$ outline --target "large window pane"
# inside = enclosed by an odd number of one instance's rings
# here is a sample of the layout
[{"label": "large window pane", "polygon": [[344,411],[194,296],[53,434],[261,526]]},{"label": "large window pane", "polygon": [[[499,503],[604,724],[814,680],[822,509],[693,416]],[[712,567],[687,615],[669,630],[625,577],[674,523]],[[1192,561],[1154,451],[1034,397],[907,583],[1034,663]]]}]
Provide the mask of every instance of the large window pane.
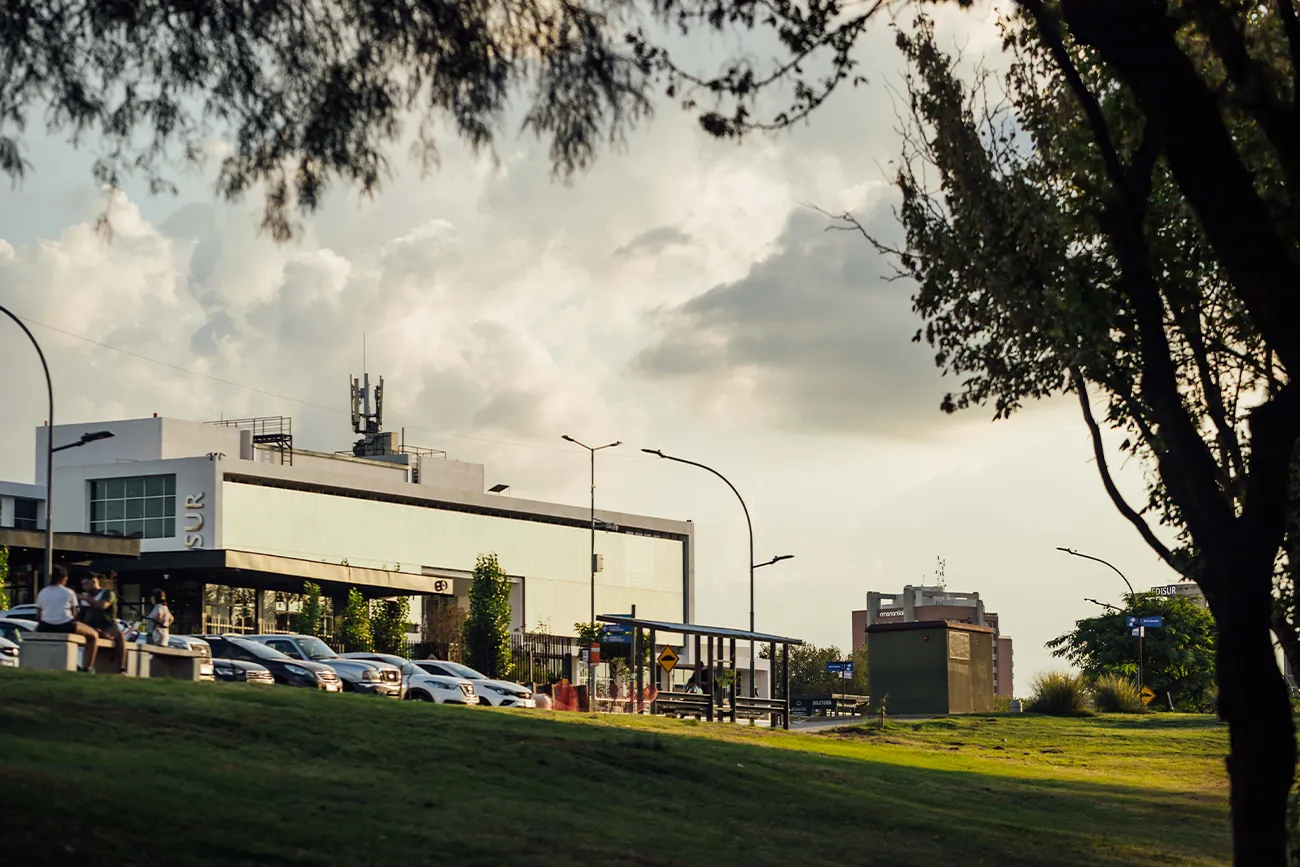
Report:
[{"label": "large window pane", "polygon": [[175,495],[175,475],[168,475],[163,477],[164,479],[164,493],[167,495]]},{"label": "large window pane", "polygon": [[105,503],[106,511],[106,518],[110,520],[121,520],[124,516],[124,500],[110,500]]},{"label": "large window pane", "polygon": [[143,520],[128,520],[124,522],[124,535],[131,537],[138,535],[142,537],[145,529]]},{"label": "large window pane", "polygon": [[145,477],[145,495],[150,497],[155,496],[162,496],[165,492],[165,478],[162,476]]},{"label": "large window pane", "polygon": [[143,477],[133,477],[125,480],[125,496],[128,498],[139,498],[144,496],[145,480]]},{"label": "large window pane", "polygon": [[159,518],[154,518],[145,520],[145,529],[144,534],[145,538],[161,538],[164,534],[164,528],[163,519]]},{"label": "large window pane", "polygon": [[175,518],[168,517],[163,522],[164,526],[163,533],[164,537],[175,537]]},{"label": "large window pane", "polygon": [[152,497],[144,501],[144,516],[147,518],[161,518],[164,513],[164,500],[160,497]]},{"label": "large window pane", "polygon": [[101,521],[105,519],[107,512],[107,504],[103,502],[92,502],[91,511],[91,516],[92,522]]},{"label": "large window pane", "polygon": [[137,534],[145,538],[155,538],[175,536],[175,476],[164,475],[95,480],[91,480],[91,526],[93,532],[128,535]]},{"label": "large window pane", "polygon": [[104,482],[106,492],[105,499],[119,499],[125,496],[125,479],[111,479]]},{"label": "large window pane", "polygon": [[144,517],[144,505],[145,501],[141,499],[128,499],[124,501],[125,511],[125,517],[128,519],[140,518]]}]

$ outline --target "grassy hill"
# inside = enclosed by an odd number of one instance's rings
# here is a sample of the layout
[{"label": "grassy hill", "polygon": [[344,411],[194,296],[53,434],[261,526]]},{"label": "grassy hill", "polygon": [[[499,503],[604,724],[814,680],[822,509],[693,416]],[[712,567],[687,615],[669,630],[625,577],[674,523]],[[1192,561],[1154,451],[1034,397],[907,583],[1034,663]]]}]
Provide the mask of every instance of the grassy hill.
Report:
[{"label": "grassy hill", "polygon": [[1211,718],[1165,715],[1067,720],[1015,715],[946,719],[809,734],[656,719],[457,708],[231,684],[189,684],[3,670],[0,676],[0,843],[9,862],[27,865],[141,863],[188,865],[390,865],[404,863],[631,865],[760,865],[827,864],[970,865],[1229,864],[1224,728]]}]

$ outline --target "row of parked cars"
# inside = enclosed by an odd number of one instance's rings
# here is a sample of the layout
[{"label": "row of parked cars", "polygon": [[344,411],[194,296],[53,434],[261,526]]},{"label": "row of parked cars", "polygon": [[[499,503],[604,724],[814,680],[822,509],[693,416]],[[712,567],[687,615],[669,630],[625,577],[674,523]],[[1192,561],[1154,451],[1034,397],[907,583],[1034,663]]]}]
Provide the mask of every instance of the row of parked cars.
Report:
[{"label": "row of parked cars", "polygon": [[[450,704],[535,708],[533,692],[522,684],[492,679],[465,665],[438,659],[408,660],[396,655],[368,652],[338,654],[316,636],[275,634],[255,635],[209,634],[193,636],[172,635],[169,646],[197,651],[203,657],[200,667],[201,679],[311,688],[332,692],[353,692],[395,699]],[[35,606],[21,606],[0,613],[0,667],[18,667],[23,634],[35,630]],[[129,641],[145,641],[129,625],[120,623]]]}]

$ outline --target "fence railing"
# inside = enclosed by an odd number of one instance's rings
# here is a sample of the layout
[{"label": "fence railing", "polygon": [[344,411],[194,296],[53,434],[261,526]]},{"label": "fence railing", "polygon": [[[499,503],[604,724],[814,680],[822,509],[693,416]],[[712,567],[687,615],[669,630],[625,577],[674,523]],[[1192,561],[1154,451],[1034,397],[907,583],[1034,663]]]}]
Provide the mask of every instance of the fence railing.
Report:
[{"label": "fence railing", "polygon": [[515,680],[533,683],[552,683],[564,679],[573,680],[575,659],[579,647],[575,638],[538,633],[513,633],[510,639]]}]

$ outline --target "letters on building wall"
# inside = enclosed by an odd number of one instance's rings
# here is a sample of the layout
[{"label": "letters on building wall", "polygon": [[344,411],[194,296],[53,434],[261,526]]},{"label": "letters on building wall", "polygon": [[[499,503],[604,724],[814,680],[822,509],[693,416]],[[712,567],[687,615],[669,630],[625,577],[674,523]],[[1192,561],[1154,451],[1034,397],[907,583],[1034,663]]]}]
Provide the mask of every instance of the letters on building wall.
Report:
[{"label": "letters on building wall", "polygon": [[184,540],[186,548],[204,548],[205,514],[204,510],[203,493],[186,495],[185,502],[184,525],[185,535]]}]

